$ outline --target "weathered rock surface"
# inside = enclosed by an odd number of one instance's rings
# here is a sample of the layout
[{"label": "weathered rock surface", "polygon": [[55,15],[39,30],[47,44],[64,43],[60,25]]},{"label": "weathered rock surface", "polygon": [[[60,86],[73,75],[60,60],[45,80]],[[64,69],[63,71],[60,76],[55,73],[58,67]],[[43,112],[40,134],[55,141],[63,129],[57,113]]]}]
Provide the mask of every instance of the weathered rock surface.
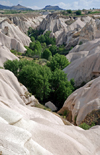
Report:
[{"label": "weathered rock surface", "polygon": [[[78,44],[79,40],[80,33],[83,28],[84,28],[86,24],[90,22],[91,18],[91,17],[86,16],[88,17],[78,18],[71,18],[73,17],[63,18],[59,16],[61,15],[55,14],[50,14],[45,17],[47,18],[44,18],[39,27],[39,29],[41,29],[51,31],[53,32],[56,39],[57,44],[59,45],[65,43],[67,48],[71,48],[69,47],[74,46]],[[78,35],[75,34],[79,33],[78,34]]]},{"label": "weathered rock surface", "polygon": [[15,55],[11,53],[9,49],[1,44],[0,47],[0,67],[3,67],[5,61],[6,62],[8,60],[13,60],[17,59],[18,61],[18,59]]},{"label": "weathered rock surface", "polygon": [[[19,83],[14,74],[7,70],[0,69],[0,151],[5,155],[43,155],[66,155],[66,153],[69,155],[100,155],[100,126],[96,126],[86,131],[78,127],[74,126],[64,125],[63,121],[56,115],[51,112],[41,109],[34,107],[38,102],[33,95],[32,95],[27,91],[26,87]],[[78,45],[71,51],[67,57],[72,63],[64,70],[68,75],[68,79],[74,78],[76,85],[80,84],[84,81],[88,81],[92,78],[99,76],[100,72],[100,67],[99,62],[100,58],[100,39],[95,39],[97,40],[90,41],[80,46]],[[24,45],[28,45],[30,43],[30,39],[22,32],[26,32],[30,26],[36,28],[37,26],[43,18],[39,17],[34,19],[30,18],[22,19],[18,17],[13,17],[10,21],[5,18],[0,19],[0,40],[1,44],[0,49],[1,54],[0,61],[0,67],[8,59],[17,59],[14,55],[10,53],[9,49],[15,49],[21,52],[25,51]],[[81,39],[80,35],[89,27],[89,28],[84,35],[83,39],[92,40],[91,38],[93,29],[94,37],[97,37],[97,30],[99,30],[99,20],[93,21],[95,26],[90,30],[90,26],[91,27],[90,21],[92,19],[88,17],[84,17],[76,19],[71,19],[72,21],[70,25],[65,23],[70,19],[64,19],[57,16],[48,15],[49,18],[45,18],[41,25],[41,29],[43,26],[45,31],[47,29],[52,31],[52,36],[55,36],[57,39],[57,44],[62,44],[64,41],[66,44],[66,48],[71,45],[75,46]],[[74,123],[75,119],[78,125],[82,122],[88,113],[96,109],[100,109],[99,90],[100,77],[88,83],[83,87],[75,91],[66,101],[63,107],[69,109],[72,114],[72,120]],[[91,31],[91,35],[89,36],[87,35],[89,31]]]},{"label": "weathered rock surface", "polygon": [[88,42],[81,45],[82,46],[77,45],[74,49],[72,49],[68,55],[66,57],[68,58],[71,63],[71,64],[64,69],[64,72],[67,73],[67,76],[69,80],[74,77],[75,83],[78,87],[82,82],[87,82],[92,79],[99,76],[100,70],[99,58],[100,56],[100,39],[96,39],[92,41],[90,41]]},{"label": "weathered rock surface", "polygon": [[87,115],[88,114],[92,112],[93,110],[97,110],[100,109],[100,77],[96,78],[96,79],[89,82],[84,86],[72,93],[65,102],[62,109],[65,108],[65,109],[68,108],[68,110],[72,112],[72,122],[77,124],[77,125],[81,124],[81,123],[85,118]]},{"label": "weathered rock surface", "polygon": [[49,100],[46,104],[45,102],[45,106],[49,108],[53,111],[57,111],[57,107],[50,101]]},{"label": "weathered rock surface", "polygon": [[10,23],[10,21],[6,19],[6,20],[1,21],[0,24],[0,42],[8,48],[10,49],[14,49],[20,52],[24,52],[26,49],[24,48],[25,44],[27,47],[31,41],[30,41],[29,37],[24,34],[19,28],[20,27],[13,25],[15,24]]},{"label": "weathered rock surface", "polygon": [[38,102],[33,95],[30,98],[30,94],[27,91],[27,90],[23,85],[19,84],[15,76],[10,71],[1,69],[0,70],[0,121],[0,151],[2,151],[2,155],[3,154],[10,155],[8,154],[16,155],[18,154],[23,155],[21,154],[30,155],[40,155],[66,155],[66,151],[68,155],[76,154],[79,155],[91,155],[99,155],[100,139],[100,127],[98,126],[87,131],[85,131],[82,129],[78,127],[72,126],[68,126],[64,125],[61,119],[52,113],[32,106],[39,103]]},{"label": "weathered rock surface", "polygon": [[19,28],[22,32],[27,33],[29,27],[32,27],[34,29],[38,28],[36,27],[39,26],[42,21],[46,16],[47,15],[36,15],[38,16],[34,15],[23,15],[21,16],[10,16],[9,18],[15,25],[19,27]]}]

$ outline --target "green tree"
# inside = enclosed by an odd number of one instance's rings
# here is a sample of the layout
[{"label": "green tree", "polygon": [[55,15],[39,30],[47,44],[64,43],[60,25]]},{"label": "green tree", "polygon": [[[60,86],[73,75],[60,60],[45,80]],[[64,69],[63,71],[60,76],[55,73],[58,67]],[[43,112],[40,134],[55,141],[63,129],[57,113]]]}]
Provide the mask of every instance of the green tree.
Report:
[{"label": "green tree", "polygon": [[47,48],[43,51],[42,56],[42,58],[44,58],[48,60],[52,55],[50,50]]},{"label": "green tree", "polygon": [[50,52],[51,50],[52,55],[55,55],[57,52],[57,46],[55,45],[53,45],[49,47]]},{"label": "green tree", "polygon": [[72,10],[67,10],[67,13],[71,14],[72,12]]},{"label": "green tree", "polygon": [[73,87],[70,82],[70,81],[67,80],[66,75],[64,72],[58,69],[57,69],[53,72],[51,80],[51,88],[52,86],[51,91],[52,89],[51,97],[53,101],[59,109],[63,106],[64,102],[67,98],[73,91],[74,88]]},{"label": "green tree", "polygon": [[35,42],[31,42],[29,46],[30,49],[33,50],[34,50]]},{"label": "green tree", "polygon": [[23,67],[19,75],[19,81],[23,83],[30,91],[33,94],[41,101],[43,101],[43,99],[47,98],[51,90],[50,89],[50,84],[49,80],[51,79],[51,73],[50,69],[46,66],[40,66],[36,64],[33,66],[28,65],[24,67]]},{"label": "green tree", "polygon": [[37,37],[38,38],[36,39],[42,43],[46,42],[45,41],[45,36],[43,35],[41,35]]},{"label": "green tree", "polygon": [[7,69],[14,73],[16,77],[18,74],[18,70],[19,64],[18,60],[12,60],[14,61],[9,60],[5,62],[4,65],[5,69]]},{"label": "green tree", "polygon": [[70,64],[66,57],[57,53],[57,54],[54,55],[49,63],[47,63],[47,66],[51,68],[52,72],[53,71],[58,68],[59,69],[63,70],[61,69],[63,69]]},{"label": "green tree", "polygon": [[81,15],[81,10],[77,10],[79,11],[76,11],[76,15]]},{"label": "green tree", "polygon": [[32,35],[31,40],[33,42],[35,42],[35,39]]}]

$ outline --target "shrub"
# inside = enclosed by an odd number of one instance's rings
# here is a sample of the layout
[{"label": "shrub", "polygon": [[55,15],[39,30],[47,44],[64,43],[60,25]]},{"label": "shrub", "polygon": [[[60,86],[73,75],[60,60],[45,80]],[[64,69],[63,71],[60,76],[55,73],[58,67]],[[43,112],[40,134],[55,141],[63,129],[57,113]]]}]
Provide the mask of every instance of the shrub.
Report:
[{"label": "shrub", "polygon": [[52,55],[50,50],[48,48],[44,50],[42,54],[42,58],[46,58],[45,59],[49,60],[49,59]]},{"label": "shrub", "polygon": [[94,121],[91,125],[85,124],[87,123],[82,123],[82,124],[78,126],[82,128],[84,128],[82,129],[87,130],[96,125],[95,124]]},{"label": "shrub", "polygon": [[61,69],[61,70],[68,66],[70,64],[66,57],[63,55],[61,55],[57,53],[57,55],[56,53],[48,64],[47,62],[47,66],[51,68],[52,72],[53,71],[56,69]]},{"label": "shrub", "polygon": [[79,11],[76,11],[76,15],[81,15],[81,10],[77,10]]},{"label": "shrub", "polygon": [[67,13],[71,14],[72,12],[72,10],[67,10]]}]

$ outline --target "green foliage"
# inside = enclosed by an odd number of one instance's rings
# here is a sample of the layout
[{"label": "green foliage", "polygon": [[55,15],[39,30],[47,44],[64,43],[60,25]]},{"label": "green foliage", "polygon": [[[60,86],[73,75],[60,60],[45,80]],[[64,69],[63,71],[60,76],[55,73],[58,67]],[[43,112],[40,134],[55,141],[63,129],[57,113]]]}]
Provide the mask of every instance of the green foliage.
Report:
[{"label": "green foliage", "polygon": [[2,12],[2,14],[17,14],[22,12],[18,10],[17,11],[15,10],[4,10],[6,11]]},{"label": "green foliage", "polygon": [[53,45],[49,47],[50,52],[51,50],[52,55],[55,55],[57,52],[57,46],[55,45]]},{"label": "green foliage", "polygon": [[31,41],[34,42],[35,42],[35,39],[32,35],[31,37]]},{"label": "green foliage", "polygon": [[46,40],[44,35],[41,35],[37,37],[37,40],[41,42],[42,43],[46,42]]},{"label": "green foliage", "polygon": [[62,106],[67,97],[72,93],[74,89],[73,84],[73,82],[68,81],[66,77],[66,74],[62,71],[58,69],[56,69],[53,73],[50,68],[45,65],[46,66],[41,66],[38,64],[34,63],[34,61],[29,61],[25,59],[20,59],[22,60],[14,60],[12,61],[8,60],[4,65],[5,69],[7,69],[11,71],[17,76],[18,80],[26,86],[31,93],[35,95],[37,99],[39,99],[40,102],[44,103],[50,100],[54,103],[55,103],[58,108],[60,109]]},{"label": "green foliage", "polygon": [[94,121],[91,125],[91,126],[85,123],[83,123],[80,125],[78,126],[84,129],[85,130],[87,130],[96,125],[95,124]]},{"label": "green foliage", "polygon": [[43,30],[39,29],[41,30],[34,30],[30,27],[28,30],[28,36],[30,37],[34,37],[35,39],[36,40],[38,36],[42,34],[43,32]]},{"label": "green foliage", "polygon": [[36,41],[34,46],[34,50],[35,49],[41,52],[42,51],[42,47],[39,41]]},{"label": "green foliage", "polygon": [[81,10],[77,10],[79,11],[76,11],[76,15],[81,15]]},{"label": "green foliage", "polygon": [[55,103],[59,110],[61,107],[62,107],[64,102],[67,98],[73,91],[73,87],[69,81],[67,79],[66,74],[61,70],[57,69],[52,73],[51,86],[52,86],[51,91],[51,95],[53,99],[53,103]]},{"label": "green foliage", "polygon": [[63,113],[63,116],[68,116],[69,111],[67,110],[66,109]]},{"label": "green foliage", "polygon": [[30,49],[33,50],[34,50],[35,42],[31,42],[29,46]]},{"label": "green foliage", "polygon": [[11,50],[12,53],[16,55],[22,55],[22,53],[18,52],[15,50]]},{"label": "green foliage", "polygon": [[4,65],[5,68],[13,72],[15,75],[16,77],[18,74],[18,64],[19,64],[18,60],[12,60],[14,61],[9,60],[5,62]]},{"label": "green foliage", "polygon": [[67,10],[67,13],[71,14],[72,12],[72,10]]},{"label": "green foliage", "polygon": [[48,60],[49,60],[49,59],[52,55],[50,50],[47,48],[43,51],[42,56],[42,58],[44,58]]},{"label": "green foliage", "polygon": [[88,11],[88,14],[95,14],[100,13],[100,11]]},{"label": "green foliage", "polygon": [[61,69],[63,69],[70,64],[66,57],[57,53],[57,54],[54,55],[49,63],[47,63],[47,66],[51,68],[52,72],[53,71],[58,68],[59,69],[63,70]]},{"label": "green foliage", "polygon": [[47,31],[44,35],[41,35],[37,37],[37,41],[38,39],[41,43],[45,43],[44,42],[48,45],[52,44],[52,45],[56,44],[56,39],[54,38],[50,38],[50,35],[51,31]]},{"label": "green foliage", "polygon": [[23,67],[20,73],[19,74],[19,81],[23,83],[23,84],[29,88],[30,92],[32,92],[36,97],[36,98],[40,99],[41,102],[44,98],[47,98],[50,92],[50,85],[49,80],[51,76],[51,72],[49,68],[45,66],[33,65],[35,66],[26,65],[28,66]]},{"label": "green foliage", "polygon": [[80,40],[79,45],[82,45],[84,43],[81,41]]},{"label": "green foliage", "polygon": [[41,43],[45,43],[44,42],[48,45],[52,44],[53,45],[57,44],[56,43],[56,39],[54,38],[50,38],[50,35],[51,31],[47,31],[44,35],[38,36],[37,40],[38,39]]},{"label": "green foliage", "polygon": [[42,47],[39,41],[35,41],[37,42],[31,42],[29,46],[30,47],[26,47],[27,51],[26,51],[24,55],[23,53],[23,55],[31,57],[36,57],[40,58],[41,57]]}]

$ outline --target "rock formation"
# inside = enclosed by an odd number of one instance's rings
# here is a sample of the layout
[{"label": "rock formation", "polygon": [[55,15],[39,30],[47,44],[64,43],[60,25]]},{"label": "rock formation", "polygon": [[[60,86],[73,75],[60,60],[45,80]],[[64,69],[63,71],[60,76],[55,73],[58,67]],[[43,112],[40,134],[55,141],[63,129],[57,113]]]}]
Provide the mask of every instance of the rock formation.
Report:
[{"label": "rock formation", "polygon": [[81,45],[82,46],[77,45],[74,49],[73,48],[67,56],[66,56],[71,63],[71,64],[64,69],[64,72],[67,73],[67,76],[69,80],[72,78],[74,78],[76,86],[80,86],[82,82],[87,82],[92,79],[95,78],[95,74],[96,72],[99,76],[100,68],[99,60],[100,54],[100,39],[96,39],[92,41],[90,41],[88,42]]},{"label": "rock formation", "polygon": [[19,83],[14,75],[10,71],[6,70],[0,69],[0,104],[0,152],[3,154],[9,155],[10,154],[15,155],[19,154],[32,155],[40,155],[38,154],[45,155],[66,155],[66,151],[68,155],[76,154],[79,155],[91,155],[99,155],[100,153],[100,146],[98,142],[100,141],[100,127],[98,126],[94,127],[87,131],[85,131],[79,127],[71,126],[64,125],[61,119],[57,116],[50,112],[35,107],[33,106],[39,104],[35,97],[30,95],[30,94],[24,86]]},{"label": "rock formation", "polygon": [[32,27],[34,29],[38,28],[36,27],[39,26],[42,21],[46,16],[47,15],[36,15],[32,14],[34,15],[31,14],[30,15],[16,16],[10,16],[9,18],[15,25],[19,27],[22,32],[27,33],[29,27]]},{"label": "rock formation", "polygon": [[84,122],[85,117],[94,110],[96,110],[100,109],[100,96],[99,98],[100,94],[99,95],[100,91],[100,77],[99,77],[97,78],[96,79],[89,82],[84,86],[78,89],[70,95],[66,101],[65,102],[62,108],[59,112],[59,113],[64,110],[62,109],[66,109],[70,111],[71,111],[72,117],[72,122],[77,124],[78,125],[82,123],[83,120]]},{"label": "rock formation", "polygon": [[5,61],[6,62],[8,60],[13,60],[17,59],[18,61],[18,59],[15,55],[11,53],[9,49],[1,44],[0,47],[0,67],[3,67]]}]

